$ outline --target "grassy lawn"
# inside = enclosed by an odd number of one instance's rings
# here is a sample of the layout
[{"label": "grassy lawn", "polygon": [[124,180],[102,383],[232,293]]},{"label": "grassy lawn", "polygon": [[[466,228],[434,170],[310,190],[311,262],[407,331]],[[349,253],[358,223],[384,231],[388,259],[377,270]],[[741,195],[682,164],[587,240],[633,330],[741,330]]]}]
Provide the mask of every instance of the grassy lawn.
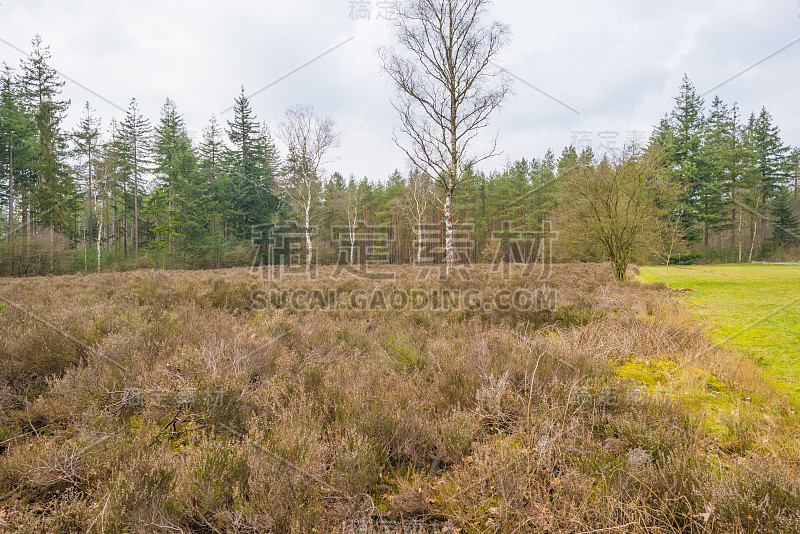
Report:
[{"label": "grassy lawn", "polygon": [[[669,286],[675,288],[684,288],[692,290],[683,297],[684,303],[711,331],[715,341],[733,346],[757,362],[775,383],[789,388],[796,398],[800,393],[800,266],[741,265],[675,266],[669,268]],[[647,282],[667,282],[667,271],[664,266],[641,268],[640,280]]]}]

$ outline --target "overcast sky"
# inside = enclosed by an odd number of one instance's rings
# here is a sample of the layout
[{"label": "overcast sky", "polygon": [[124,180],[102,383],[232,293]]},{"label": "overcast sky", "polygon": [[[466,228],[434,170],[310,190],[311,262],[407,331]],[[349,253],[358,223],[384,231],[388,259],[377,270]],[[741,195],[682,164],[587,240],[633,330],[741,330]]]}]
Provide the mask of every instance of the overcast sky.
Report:
[{"label": "overcast sky", "polygon": [[[0,0],[0,60],[17,66],[22,55],[14,47],[29,51],[31,38],[38,33],[51,48],[53,66],[75,83],[67,81],[65,96],[71,99],[70,124],[76,121],[86,100],[104,117],[104,127],[111,116],[121,117],[132,96],[155,125],[165,98],[171,97],[184,115],[189,130],[197,139],[212,113],[223,122],[232,116],[227,110],[244,85],[258,118],[274,124],[291,105],[308,104],[334,119],[342,141],[328,170],[383,180],[396,168],[405,168],[404,156],[391,139],[397,118],[390,102],[392,88],[378,66],[377,46],[392,43],[382,0],[279,0],[214,2],[202,0]],[[768,107],[788,144],[800,146],[800,3],[796,0],[673,0],[665,3],[628,0],[542,2],[519,0],[496,0],[492,17],[511,26],[513,38],[501,62],[515,76],[514,93],[490,124],[489,133],[498,135],[503,154],[483,166],[499,169],[509,160],[542,156],[549,147],[559,153],[565,145],[590,143],[598,150],[610,143],[648,134],[663,114],[670,110],[685,72],[702,94],[735,76],[713,92],[729,102],[737,101],[745,113]]]}]

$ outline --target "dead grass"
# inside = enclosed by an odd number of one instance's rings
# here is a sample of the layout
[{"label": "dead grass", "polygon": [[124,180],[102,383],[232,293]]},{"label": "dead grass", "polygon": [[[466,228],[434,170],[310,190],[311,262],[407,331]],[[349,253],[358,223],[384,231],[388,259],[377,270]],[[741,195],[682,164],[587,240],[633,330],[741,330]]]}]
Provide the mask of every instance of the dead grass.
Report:
[{"label": "dead grass", "polygon": [[[557,265],[547,286],[558,290],[558,307],[547,311],[490,309],[362,311],[294,311],[290,308],[251,310],[253,291],[314,289],[346,296],[366,287],[405,291],[476,290],[486,299],[497,291],[538,286],[515,270],[507,281],[481,267],[474,270],[472,280],[418,281],[416,269],[401,268],[395,281],[334,280],[326,270],[314,281],[294,277],[264,283],[244,271],[152,272],[0,280],[0,298],[9,304],[0,311],[0,495],[0,523],[12,532],[347,532],[349,522],[416,519],[430,525],[446,523],[463,532],[587,532],[610,529],[627,532],[784,532],[800,530],[800,488],[796,421],[784,398],[769,387],[753,365],[714,347],[698,324],[660,287],[614,283],[607,265]],[[710,373],[730,390],[728,400],[715,413],[722,431],[708,426],[702,407],[684,402],[680,388],[664,396],[615,375],[618,362],[666,360]],[[688,372],[683,388],[706,391],[709,378]]]}]

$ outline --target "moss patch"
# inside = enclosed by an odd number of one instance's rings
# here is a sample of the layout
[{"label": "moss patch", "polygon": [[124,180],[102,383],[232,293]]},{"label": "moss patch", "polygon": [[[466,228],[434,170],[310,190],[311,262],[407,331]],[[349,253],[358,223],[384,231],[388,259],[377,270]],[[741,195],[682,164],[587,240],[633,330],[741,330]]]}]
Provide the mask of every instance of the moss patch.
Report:
[{"label": "moss patch", "polygon": [[[704,370],[694,367],[680,368],[674,361],[666,360],[646,360],[640,361],[626,360],[615,366],[616,375],[636,385],[650,395],[662,395],[666,393],[671,398],[677,399],[699,417],[700,426],[711,435],[719,439],[723,445],[735,437],[730,431],[732,420],[738,421],[742,412],[743,393],[736,388],[731,387],[714,375]],[[752,405],[750,411],[758,408]]]},{"label": "moss patch", "polygon": [[678,369],[676,364],[669,360],[652,361],[654,360],[636,361],[626,360],[616,366],[616,372],[619,377],[652,388],[658,385],[664,386],[670,384],[673,380]]}]

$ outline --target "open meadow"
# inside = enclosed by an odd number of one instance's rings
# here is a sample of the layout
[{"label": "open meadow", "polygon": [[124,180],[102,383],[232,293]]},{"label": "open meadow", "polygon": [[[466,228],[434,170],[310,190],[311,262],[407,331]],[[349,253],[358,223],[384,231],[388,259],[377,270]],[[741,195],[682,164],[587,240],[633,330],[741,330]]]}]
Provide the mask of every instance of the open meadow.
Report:
[{"label": "open meadow", "polygon": [[0,523],[7,532],[363,532],[393,524],[396,532],[587,532],[791,532],[800,530],[800,458],[796,416],[784,394],[774,389],[751,360],[714,343],[704,327],[661,285],[615,282],[609,264],[556,265],[544,283],[513,265],[505,276],[480,266],[451,281],[420,280],[420,269],[394,267],[395,280],[368,280],[322,268],[313,280],[299,274],[263,280],[242,269],[188,272],[151,271],[0,280]]},{"label": "open meadow", "polygon": [[[672,266],[669,270],[670,287],[691,290],[680,299],[711,332],[714,341],[733,347],[757,363],[767,376],[780,388],[789,391],[800,403],[800,265],[775,265],[748,264],[734,265]],[[646,282],[667,282],[667,268],[661,267],[642,267],[640,279]]]}]

